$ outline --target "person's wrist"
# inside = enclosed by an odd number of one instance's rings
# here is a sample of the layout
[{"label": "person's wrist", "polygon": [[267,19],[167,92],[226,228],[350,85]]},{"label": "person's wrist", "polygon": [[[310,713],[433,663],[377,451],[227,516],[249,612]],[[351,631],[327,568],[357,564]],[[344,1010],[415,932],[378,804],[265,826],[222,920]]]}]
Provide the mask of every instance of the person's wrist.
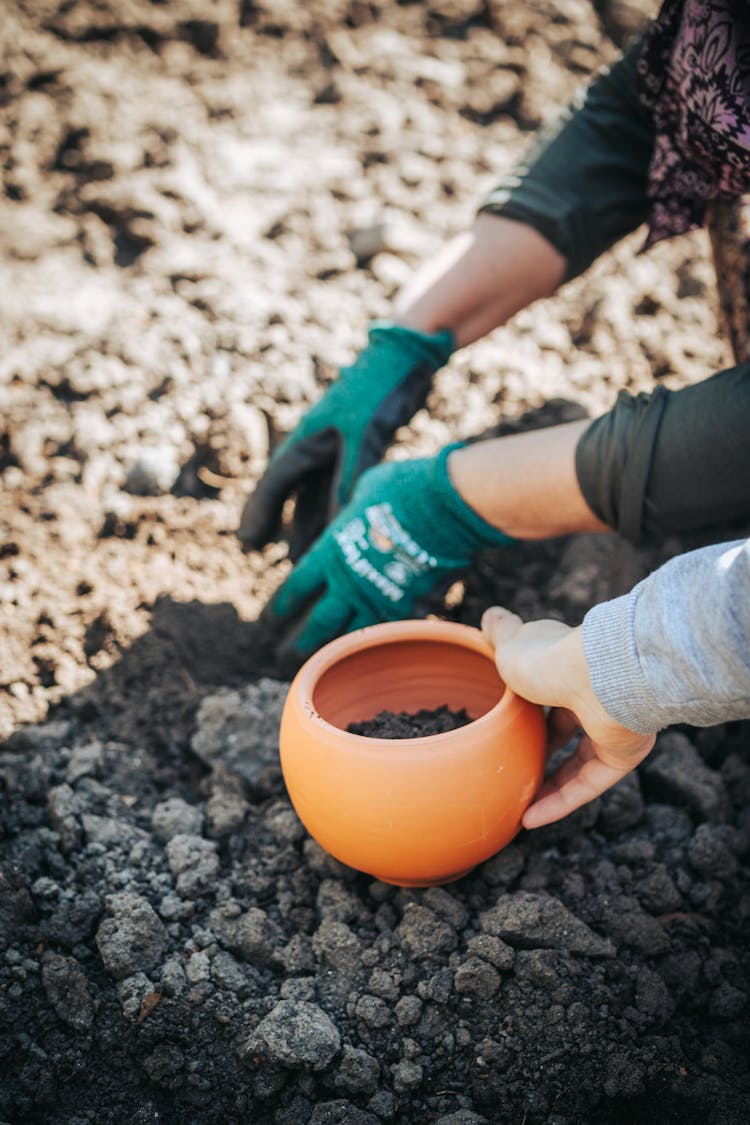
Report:
[{"label": "person's wrist", "polygon": [[384,320],[377,320],[371,323],[368,332],[368,347],[365,351],[371,349],[382,350],[390,365],[398,356],[407,364],[426,363],[432,370],[432,374],[449,361],[455,349],[455,337],[450,329],[442,329],[434,333],[427,333],[394,321]]},{"label": "person's wrist", "polygon": [[587,731],[594,736],[610,739],[614,736],[637,737],[636,733],[611,716],[600,700],[593,686],[583,642],[583,626],[577,626],[569,631],[559,642],[559,650],[554,656],[564,670],[562,697],[558,705],[565,707],[574,712]]},{"label": "person's wrist", "polygon": [[478,463],[475,455],[476,449],[468,442],[459,442],[445,448],[448,450],[445,462],[445,470],[447,478],[455,493],[467,508],[488,527],[499,533],[501,529],[487,519],[481,508],[481,499],[485,482],[484,475],[477,471]]},{"label": "person's wrist", "polygon": [[450,512],[474,538],[476,547],[486,547],[499,546],[515,542],[503,530],[487,520],[474,503],[473,498],[475,490],[467,482],[470,478],[465,472],[467,453],[470,447],[467,442],[458,442],[443,448],[436,458],[436,475],[442,489],[444,505]]}]

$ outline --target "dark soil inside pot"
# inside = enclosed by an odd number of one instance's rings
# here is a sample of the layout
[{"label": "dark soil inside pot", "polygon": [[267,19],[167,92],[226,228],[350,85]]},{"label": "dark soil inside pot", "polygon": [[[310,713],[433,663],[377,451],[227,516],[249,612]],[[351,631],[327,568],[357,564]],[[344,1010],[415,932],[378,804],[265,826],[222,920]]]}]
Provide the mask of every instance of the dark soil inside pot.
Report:
[{"label": "dark soil inside pot", "polygon": [[355,734],[373,738],[390,739],[410,739],[445,733],[471,723],[471,717],[464,708],[454,712],[446,704],[434,709],[422,709],[414,713],[403,711],[395,713],[385,709],[370,719],[349,724],[348,731]]}]

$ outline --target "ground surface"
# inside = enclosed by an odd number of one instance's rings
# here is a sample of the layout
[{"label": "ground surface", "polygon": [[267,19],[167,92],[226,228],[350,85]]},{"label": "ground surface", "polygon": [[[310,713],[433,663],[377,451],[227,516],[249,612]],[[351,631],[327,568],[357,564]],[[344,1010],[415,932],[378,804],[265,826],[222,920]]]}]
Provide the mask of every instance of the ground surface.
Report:
[{"label": "ground surface", "polygon": [[[2,9],[0,301],[0,723],[3,794],[0,992],[0,1118],[15,1125],[171,1122],[509,1122],[746,1122],[748,1096],[748,759],[745,727],[667,733],[639,776],[565,824],[525,836],[452,888],[403,893],[341,868],[308,839],[288,803],[278,768],[276,726],[285,688],[253,620],[287,569],[283,545],[245,558],[233,537],[241,501],[278,436],[290,428],[417,262],[468,222],[478,198],[521,153],[530,135],[603,60],[642,13],[638,5],[562,0],[527,5],[449,0],[404,4],[335,0],[304,3],[7,0]],[[455,437],[604,410],[618,387],[680,386],[727,365],[703,234],[638,257],[639,233],[574,284],[455,359],[438,378],[430,405],[400,437],[399,452],[428,452]],[[627,588],[680,543],[640,553],[612,538],[513,548],[480,561],[453,616],[475,623],[488,601],[577,621],[591,603]],[[348,235],[380,221],[383,249],[358,266]]]}]

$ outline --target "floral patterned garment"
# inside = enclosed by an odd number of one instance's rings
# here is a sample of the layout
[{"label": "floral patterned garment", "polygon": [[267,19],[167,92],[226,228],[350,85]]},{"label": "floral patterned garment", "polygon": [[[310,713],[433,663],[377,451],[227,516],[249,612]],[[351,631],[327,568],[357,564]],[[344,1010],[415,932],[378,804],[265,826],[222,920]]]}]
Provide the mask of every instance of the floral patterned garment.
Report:
[{"label": "floral patterned garment", "polygon": [[642,100],[652,113],[656,128],[656,141],[649,173],[649,197],[652,201],[646,245],[703,226],[707,205],[713,200],[731,200],[750,188],[750,0],[666,0],[647,33],[638,65]]}]

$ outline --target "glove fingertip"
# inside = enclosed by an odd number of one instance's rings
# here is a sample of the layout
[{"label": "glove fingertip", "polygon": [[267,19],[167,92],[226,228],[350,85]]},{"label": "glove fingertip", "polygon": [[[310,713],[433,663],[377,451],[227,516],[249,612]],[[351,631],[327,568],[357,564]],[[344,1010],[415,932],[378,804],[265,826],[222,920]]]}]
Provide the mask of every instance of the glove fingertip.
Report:
[{"label": "glove fingertip", "polygon": [[262,506],[257,503],[257,495],[253,494],[246,502],[242,512],[236,534],[246,551],[253,550],[259,550],[277,537],[280,521],[280,510],[270,510],[266,504]]}]

